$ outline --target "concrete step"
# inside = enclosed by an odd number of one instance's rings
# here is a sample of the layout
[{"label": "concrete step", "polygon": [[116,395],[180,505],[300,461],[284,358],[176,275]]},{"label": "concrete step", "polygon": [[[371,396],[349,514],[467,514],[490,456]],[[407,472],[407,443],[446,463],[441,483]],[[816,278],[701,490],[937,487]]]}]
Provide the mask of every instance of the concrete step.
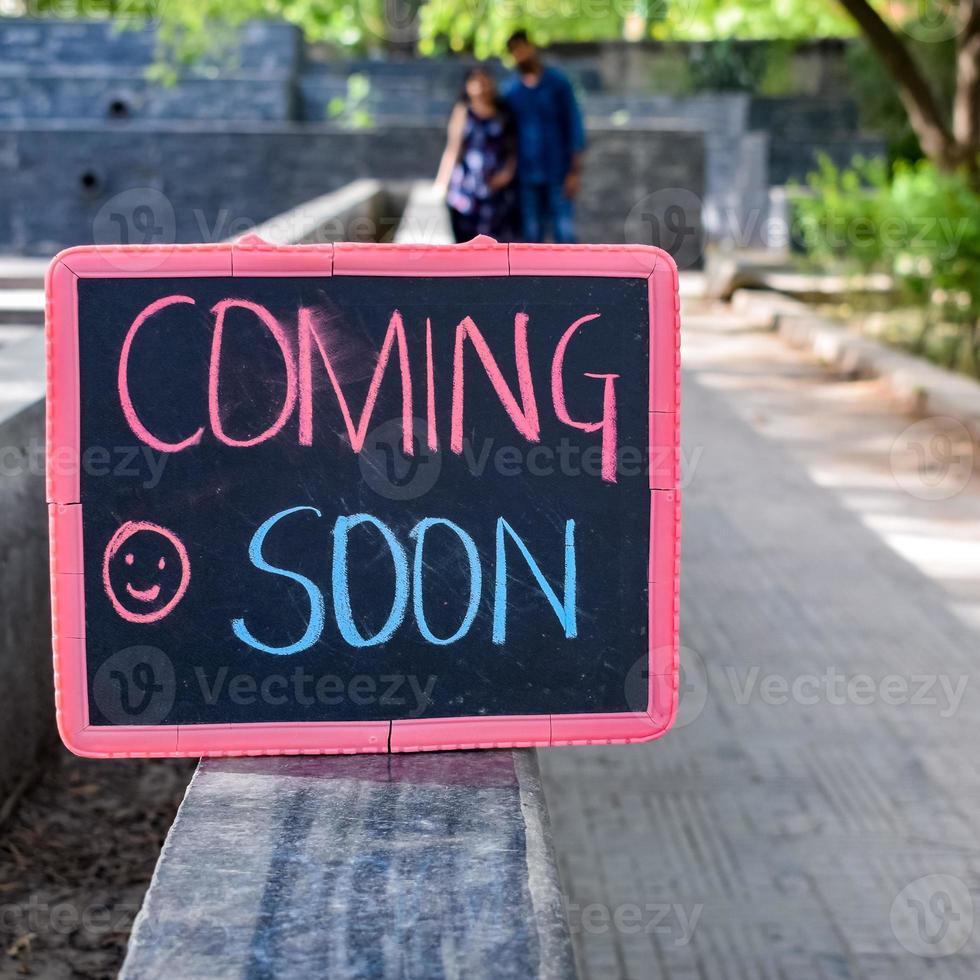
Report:
[{"label": "concrete step", "polygon": [[43,288],[0,288],[0,325],[43,325],[45,300]]},{"label": "concrete step", "polygon": [[[11,433],[2,431],[6,423],[44,397],[45,379],[45,341],[42,332],[33,327],[30,334],[8,342],[0,341],[0,446],[16,446],[18,442]],[[4,774],[4,764],[0,761],[0,775]],[[0,338],[4,332],[0,330]],[[0,474],[6,478],[8,474]]]},{"label": "concrete step", "polygon": [[2,324],[0,327],[0,349],[12,346],[21,342],[40,335],[37,324]]},{"label": "concrete step", "polygon": [[20,256],[0,255],[0,291],[11,290],[43,290],[45,273],[50,260],[46,258],[41,258]]}]

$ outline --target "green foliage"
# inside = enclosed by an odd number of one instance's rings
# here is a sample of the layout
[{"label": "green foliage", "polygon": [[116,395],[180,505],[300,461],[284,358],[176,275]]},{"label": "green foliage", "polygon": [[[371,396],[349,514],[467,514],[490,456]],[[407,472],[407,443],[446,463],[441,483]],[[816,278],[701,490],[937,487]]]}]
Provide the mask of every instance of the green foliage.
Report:
[{"label": "green foliage", "polygon": [[729,38],[711,42],[694,42],[687,46],[665,45],[653,61],[654,67],[651,73],[651,90],[679,95],[697,91],[744,91],[770,95],[780,95],[793,91],[793,58],[797,42],[776,40],[746,41]]},{"label": "green foliage", "polygon": [[506,50],[506,40],[515,29],[524,28],[542,45],[557,41],[614,39],[623,37],[624,11],[628,4],[580,3],[575,0],[537,0],[533,3],[495,3],[490,0],[427,0],[419,9],[419,50],[424,55],[469,51],[481,58],[499,55]]},{"label": "green foliage", "polygon": [[34,0],[30,10],[37,16],[110,18],[123,27],[139,27],[151,22],[159,28],[161,60],[166,64],[157,71],[178,70],[220,57],[235,28],[250,19],[280,19],[300,27],[309,40],[326,41],[348,48],[364,50],[381,47],[399,27],[395,21],[413,17],[412,0],[406,0],[407,13],[399,12],[390,0],[297,0]]},{"label": "green foliage", "polygon": [[46,17],[89,17],[93,18],[152,17],[158,4],[153,0],[33,0],[24,5],[29,16]]},{"label": "green foliage", "polygon": [[941,306],[947,315],[959,322],[974,323],[980,316],[980,198],[964,176],[939,172],[930,162],[924,160],[914,164],[898,163],[889,189],[888,200],[892,222],[901,231],[889,245],[886,253],[892,270],[897,279],[920,293],[928,292],[933,302]]},{"label": "green foliage", "polygon": [[881,245],[877,230],[883,217],[882,208],[887,195],[888,179],[887,166],[881,161],[855,158],[852,169],[839,170],[826,155],[821,155],[817,171],[808,175],[807,184],[810,194],[797,197],[796,217],[808,253],[816,259],[854,266],[862,272],[872,271],[881,259]]},{"label": "green foliage", "polygon": [[715,40],[728,38],[751,39],[809,39],[823,37],[848,37],[857,34],[855,24],[838,3],[825,0],[738,0],[662,0],[665,15],[653,24],[652,36],[666,39]]},{"label": "green foliage", "polygon": [[728,38],[708,44],[694,46],[691,51],[690,72],[693,86],[696,91],[754,91],[758,89],[767,69],[767,56],[763,46],[740,44]]},{"label": "green foliage", "polygon": [[[804,39],[829,36],[854,36],[855,24],[835,2],[798,0],[672,0],[625,0],[621,3],[585,2],[578,0],[540,0],[502,4],[486,0],[425,0],[420,9],[420,51],[424,54],[467,50],[482,58],[502,51],[507,37],[517,27],[527,28],[540,42],[615,39],[640,36],[659,39],[715,41],[729,39]],[[704,64],[704,71],[722,78],[726,88],[747,88],[746,72],[759,79],[765,75],[766,65],[745,66],[731,49],[719,55],[717,62]]]},{"label": "green foliage", "polygon": [[470,50],[481,57],[502,53],[507,36],[519,26],[528,29],[541,43],[648,37],[689,40],[800,38],[854,35],[854,25],[837,4],[826,0],[739,0],[625,0],[615,3],[592,0],[526,0],[501,4],[489,0],[317,0],[35,0],[31,12],[64,17],[109,17],[140,23],[152,19],[161,25],[163,50],[175,66],[186,65],[214,50],[216,25],[235,26],[248,19],[279,18],[301,27],[308,38],[360,50],[382,48],[417,20],[420,54]]},{"label": "green foliage", "polygon": [[825,158],[808,180],[810,194],[797,201],[798,225],[810,257],[823,264],[864,273],[883,272],[891,276],[902,298],[923,308],[926,331],[941,323],[953,339],[947,350],[949,364],[959,357],[974,374],[980,374],[980,199],[966,174],[944,173],[926,159],[914,163],[900,161],[890,170],[883,161],[855,160],[852,168],[840,170]]},{"label": "green foliage", "polygon": [[764,71],[758,83],[756,91],[762,95],[776,96],[794,93],[797,89],[796,79],[794,75],[794,56],[796,48],[795,42],[783,40],[774,40],[766,43]]},{"label": "green foliage", "polygon": [[357,73],[348,75],[346,96],[338,96],[331,99],[327,107],[328,118],[349,128],[367,128],[372,126],[374,121],[368,105],[371,87],[370,80],[366,75]]},{"label": "green foliage", "polygon": [[[157,24],[157,60],[148,70],[149,77],[165,85],[174,84],[181,73],[213,75],[233,64],[236,30],[249,17],[233,15],[230,19],[213,20],[202,8],[205,4],[189,4],[179,17],[161,18]],[[142,26],[143,21],[127,19],[120,24],[124,27]]]},{"label": "green foliage", "polygon": [[649,87],[652,92],[676,95],[688,94],[694,89],[690,61],[685,51],[675,46],[665,46],[650,63]]}]

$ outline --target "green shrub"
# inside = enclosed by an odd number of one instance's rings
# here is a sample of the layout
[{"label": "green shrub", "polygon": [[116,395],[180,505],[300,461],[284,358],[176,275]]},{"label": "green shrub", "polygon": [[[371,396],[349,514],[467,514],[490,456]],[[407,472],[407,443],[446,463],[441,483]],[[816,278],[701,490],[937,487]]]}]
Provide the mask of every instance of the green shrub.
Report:
[{"label": "green shrub", "polygon": [[767,53],[764,45],[741,43],[729,38],[692,46],[690,50],[689,73],[694,91],[757,91],[767,70]]},{"label": "green shrub", "polygon": [[819,260],[830,261],[868,273],[879,267],[883,257],[879,229],[883,216],[883,206],[887,197],[888,172],[883,161],[855,158],[852,169],[839,170],[825,154],[818,161],[818,170],[808,176],[807,185],[810,193],[800,195],[796,203],[796,216],[807,253]]},{"label": "green shrub", "polygon": [[885,162],[856,159],[851,168],[841,170],[824,157],[807,182],[809,192],[797,201],[798,231],[808,254],[816,261],[843,271],[884,272],[891,276],[901,300],[918,305],[923,311],[923,332],[914,347],[925,348],[925,334],[939,322],[952,338],[945,359],[951,366],[956,362],[980,377],[980,198],[965,175],[941,172],[926,159],[913,163],[898,161],[890,173]]},{"label": "green shrub", "polygon": [[963,176],[939,172],[927,160],[913,164],[898,164],[889,191],[890,212],[907,227],[904,240],[887,249],[892,274],[907,287],[917,285],[920,292],[928,289],[930,299],[953,321],[971,324],[980,317],[980,198]]},{"label": "green shrub", "polygon": [[368,107],[371,88],[370,78],[362,73],[353,73],[347,77],[346,96],[335,96],[329,102],[327,108],[328,118],[348,128],[370,128],[374,122],[373,116]]}]

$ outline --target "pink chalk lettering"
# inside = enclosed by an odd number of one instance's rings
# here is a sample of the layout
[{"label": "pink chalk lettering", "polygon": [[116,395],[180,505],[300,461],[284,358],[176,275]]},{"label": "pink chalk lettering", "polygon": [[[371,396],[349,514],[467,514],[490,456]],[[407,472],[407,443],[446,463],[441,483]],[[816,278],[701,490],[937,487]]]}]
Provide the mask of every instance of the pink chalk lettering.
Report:
[{"label": "pink chalk lettering", "polygon": [[317,315],[312,309],[302,307],[298,315],[299,351],[299,440],[302,445],[312,445],[313,437],[312,346],[311,341],[315,343],[325,367],[339,405],[353,452],[360,453],[367,435],[381,383],[394,346],[397,341],[402,394],[403,453],[414,456],[412,384],[408,350],[402,317],[398,309],[392,313],[385,338],[373,374],[359,421],[356,426],[321,333]]},{"label": "pink chalk lettering", "polygon": [[[275,317],[263,306],[249,301],[237,299],[226,299],[215,305],[212,310],[216,317],[213,335],[208,383],[208,404],[211,427],[215,436],[226,445],[237,447],[251,447],[270,439],[279,433],[292,413],[296,402],[297,394],[296,370],[288,339]],[[232,308],[247,309],[256,315],[273,336],[281,352],[285,369],[286,393],[279,413],[275,421],[259,435],[245,439],[236,439],[228,435],[224,430],[220,415],[219,387],[221,350],[226,312]]]},{"label": "pink chalk lettering", "polygon": [[427,446],[430,451],[436,451],[438,447],[438,440],[436,424],[434,376],[432,345],[431,319],[426,317],[426,381],[427,403]]},{"label": "pink chalk lettering", "polygon": [[514,335],[515,357],[522,405],[519,407],[497,364],[485,340],[473,320],[468,315],[457,325],[455,342],[451,422],[451,449],[454,454],[462,454],[464,387],[464,341],[468,337],[477,353],[497,395],[518,431],[530,442],[538,442],[540,437],[539,420],[530,367],[527,340],[528,314],[519,313],[515,316]]},{"label": "pink chalk lettering", "polygon": [[135,336],[146,320],[161,310],[175,304],[195,304],[195,300],[190,297],[182,295],[172,295],[158,300],[147,306],[135,319],[129,329],[122,345],[118,367],[118,393],[123,414],[133,434],[144,443],[161,452],[178,452],[200,442],[204,429],[199,427],[192,435],[177,443],[166,442],[153,435],[140,421],[132,401],[128,381],[128,366],[131,349]]},{"label": "pink chalk lettering", "polygon": [[604,380],[603,401],[603,418],[596,422],[579,422],[571,417],[566,405],[563,375],[564,361],[568,345],[574,333],[585,323],[598,318],[599,313],[584,316],[575,321],[563,334],[556,348],[552,362],[551,377],[552,397],[557,417],[563,423],[586,433],[602,430],[601,442],[602,456],[601,473],[602,479],[607,482],[617,482],[616,462],[617,446],[617,409],[614,383],[619,374],[584,373],[585,377]]}]

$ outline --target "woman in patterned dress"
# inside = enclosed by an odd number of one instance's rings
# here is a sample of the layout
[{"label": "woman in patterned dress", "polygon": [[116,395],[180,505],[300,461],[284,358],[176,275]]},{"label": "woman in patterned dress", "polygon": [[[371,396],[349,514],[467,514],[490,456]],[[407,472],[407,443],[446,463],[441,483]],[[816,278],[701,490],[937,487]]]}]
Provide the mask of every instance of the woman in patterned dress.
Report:
[{"label": "woman in patterned dress", "polygon": [[497,94],[495,83],[486,68],[477,65],[466,74],[460,99],[454,107],[449,121],[447,142],[436,181],[437,187],[445,193],[456,242],[467,241],[480,234],[488,235],[501,242],[516,241],[518,225],[515,181],[516,167],[516,134],[512,116]]}]

